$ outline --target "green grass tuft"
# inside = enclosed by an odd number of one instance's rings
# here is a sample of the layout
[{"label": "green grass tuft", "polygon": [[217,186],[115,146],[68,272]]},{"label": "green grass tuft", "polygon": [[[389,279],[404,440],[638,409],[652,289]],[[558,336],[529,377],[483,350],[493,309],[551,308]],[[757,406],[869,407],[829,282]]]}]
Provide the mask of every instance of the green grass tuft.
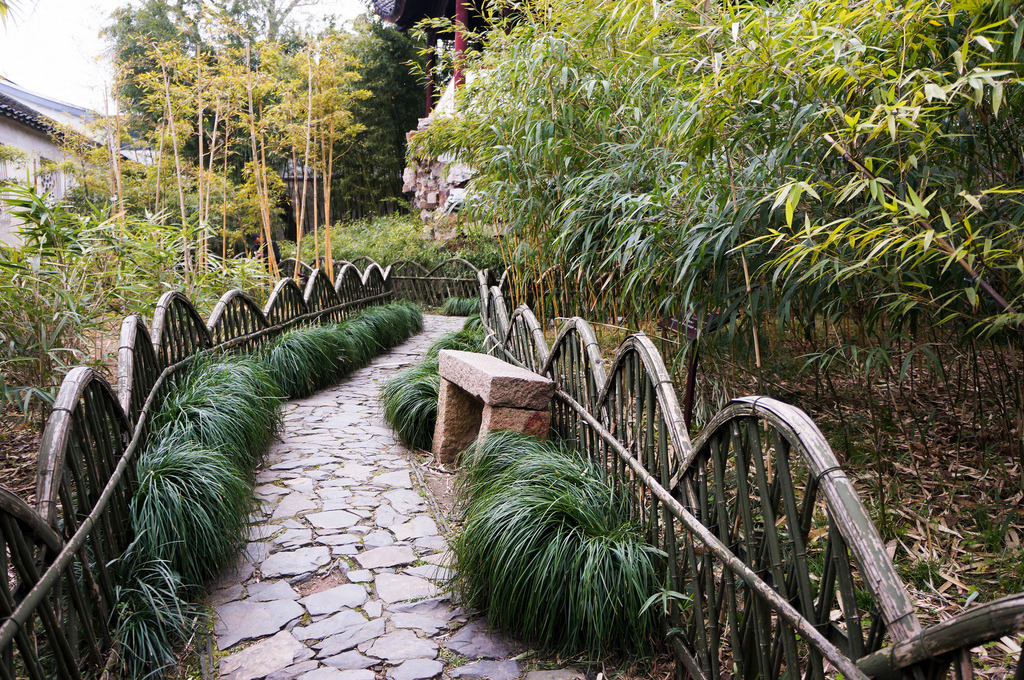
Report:
[{"label": "green grass tuft", "polygon": [[475,332],[481,335],[481,339],[484,336],[485,332],[480,314],[479,312],[469,316],[463,326],[462,330]]},{"label": "green grass tuft", "polygon": [[380,399],[383,407],[385,419],[397,433],[400,440],[408,446],[427,450],[431,448],[437,414],[437,406],[440,382],[436,358],[402,371],[386,382],[382,389]]},{"label": "green grass tuft", "polygon": [[367,364],[377,354],[402,342],[422,329],[422,314],[414,304],[403,301],[366,309],[339,323],[295,329],[280,336],[260,352],[259,357],[270,366],[272,374],[276,376],[282,390],[288,397],[305,397],[336,382],[349,373]]},{"label": "green grass tuft", "polygon": [[480,299],[476,297],[463,298],[459,297],[449,297],[445,301],[441,309],[441,314],[452,316],[469,316],[480,313]]},{"label": "green grass tuft", "polygon": [[178,661],[175,651],[176,646],[188,639],[204,615],[201,609],[189,601],[184,594],[179,576],[163,561],[143,556],[133,543],[115,566],[115,601],[112,613],[112,623],[121,665],[127,677],[134,678],[162,677],[165,672],[175,667]]},{"label": "green grass tuft", "polygon": [[361,363],[368,352],[362,348],[369,339],[353,337],[352,333],[340,331],[337,324],[296,329],[286,332],[260,352],[260,358],[268,365],[278,381],[281,390],[290,398],[305,397],[337,380],[340,376]]},{"label": "green grass tuft", "polygon": [[247,471],[242,471],[220,451],[203,447],[196,441],[184,439],[158,439],[156,443],[140,456],[137,465],[137,488],[131,503],[131,510],[137,543],[143,554],[164,562],[177,572],[188,587],[199,587],[228,566],[245,544],[249,515],[254,505],[254,495]]},{"label": "green grass tuft", "polygon": [[187,373],[174,384],[153,420],[154,440],[192,441],[204,448],[221,452],[230,459],[239,470],[249,473],[260,463],[270,438],[279,424],[279,408],[283,396],[274,375],[265,363],[243,357],[199,357]]},{"label": "green grass tuft", "polygon": [[479,326],[471,328],[468,320],[462,330],[441,336],[427,351],[424,362],[400,372],[386,382],[382,389],[380,398],[385,419],[396,432],[400,440],[407,446],[430,450],[436,421],[440,381],[438,374],[438,355],[443,348],[477,352],[482,351],[483,333]]},{"label": "green grass tuft", "polygon": [[481,352],[483,348],[483,342],[484,336],[482,327],[471,327],[468,319],[461,330],[443,335],[436,340],[427,350],[426,359],[436,359],[442,349],[476,352]]},{"label": "green grass tuft", "polygon": [[455,541],[456,575],[452,584],[471,606],[482,608],[492,625],[558,653],[596,658],[613,651],[633,656],[650,653],[657,637],[658,621],[654,607],[643,613],[644,603],[659,590],[663,553],[642,541],[642,528],[630,512],[630,499],[620,490],[613,489],[596,466],[552,442],[500,431],[464,454],[456,496],[464,515],[464,524]]}]

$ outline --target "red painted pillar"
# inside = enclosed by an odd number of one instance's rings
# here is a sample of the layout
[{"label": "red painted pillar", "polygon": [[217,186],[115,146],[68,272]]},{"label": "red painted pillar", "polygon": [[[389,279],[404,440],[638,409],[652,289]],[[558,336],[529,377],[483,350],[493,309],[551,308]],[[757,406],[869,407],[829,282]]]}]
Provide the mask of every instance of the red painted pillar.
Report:
[{"label": "red painted pillar", "polygon": [[465,83],[464,64],[464,58],[466,43],[465,34],[468,24],[468,0],[456,0],[456,22],[455,45],[455,53],[456,65],[454,73],[455,88],[457,89]]}]

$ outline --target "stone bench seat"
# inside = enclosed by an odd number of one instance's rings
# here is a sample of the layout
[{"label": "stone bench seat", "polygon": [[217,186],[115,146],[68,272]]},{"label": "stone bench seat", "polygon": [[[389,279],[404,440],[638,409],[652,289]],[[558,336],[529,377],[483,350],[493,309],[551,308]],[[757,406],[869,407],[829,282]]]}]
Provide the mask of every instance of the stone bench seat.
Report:
[{"label": "stone bench seat", "polygon": [[439,357],[440,386],[437,417],[432,452],[442,464],[449,465],[455,462],[459,453],[467,448],[478,438],[493,430],[512,430],[539,436],[547,436],[551,415],[550,406],[554,391],[554,383],[547,378],[489,355],[455,350],[441,350]]}]

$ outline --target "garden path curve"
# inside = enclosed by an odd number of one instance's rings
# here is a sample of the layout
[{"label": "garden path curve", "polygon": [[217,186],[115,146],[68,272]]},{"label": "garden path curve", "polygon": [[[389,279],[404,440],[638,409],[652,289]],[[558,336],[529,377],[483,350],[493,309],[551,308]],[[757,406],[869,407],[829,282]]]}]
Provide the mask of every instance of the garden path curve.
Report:
[{"label": "garden path curve", "polygon": [[[304,399],[290,401],[283,407],[284,426],[256,480],[261,508],[253,523],[248,548],[236,567],[214,586],[210,601],[216,613],[214,635],[220,653],[219,677],[232,680],[267,678],[275,680],[425,680],[431,678],[518,678],[523,670],[513,657],[519,650],[515,644],[488,630],[484,623],[453,604],[437,583],[447,575],[443,520],[435,516],[428,489],[420,484],[413,455],[397,441],[379,413],[378,390],[394,371],[418,361],[438,336],[461,328],[464,318],[424,315],[425,331],[376,359],[335,386]],[[529,672],[530,679],[583,677],[563,672]]]}]

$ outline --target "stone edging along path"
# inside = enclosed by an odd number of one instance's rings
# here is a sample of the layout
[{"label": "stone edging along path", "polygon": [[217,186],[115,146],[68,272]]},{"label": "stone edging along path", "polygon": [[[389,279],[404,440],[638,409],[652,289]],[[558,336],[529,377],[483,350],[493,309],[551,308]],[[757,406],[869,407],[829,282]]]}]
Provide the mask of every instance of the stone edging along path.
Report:
[{"label": "stone edging along path", "polygon": [[[419,360],[436,337],[461,328],[464,318],[424,315],[425,331],[375,360],[334,387],[284,405],[284,426],[257,478],[257,494],[263,505],[253,522],[248,547],[236,567],[214,586],[209,600],[216,613],[214,635],[221,654],[219,672],[225,680],[421,680],[444,678],[508,680],[521,677],[522,669],[514,657],[522,648],[488,629],[485,621],[453,604],[436,582],[447,577],[447,544],[425,495],[430,490],[418,488],[413,459],[381,418],[377,395],[382,384],[393,372]],[[584,678],[573,671],[535,671],[526,675],[529,680]]]}]

